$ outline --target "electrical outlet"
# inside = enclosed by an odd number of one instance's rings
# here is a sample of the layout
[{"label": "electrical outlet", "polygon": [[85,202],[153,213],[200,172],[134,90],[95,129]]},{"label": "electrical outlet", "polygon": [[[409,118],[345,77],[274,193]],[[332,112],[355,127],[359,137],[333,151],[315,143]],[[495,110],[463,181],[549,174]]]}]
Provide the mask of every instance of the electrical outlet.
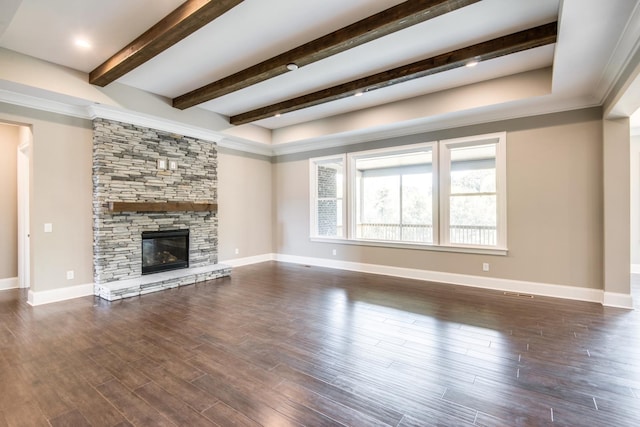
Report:
[{"label": "electrical outlet", "polygon": [[335,256],[337,255],[337,250],[335,249],[332,250],[332,255]]},{"label": "electrical outlet", "polygon": [[66,272],[66,276],[67,280],[71,280],[74,279],[74,271],[72,270]]},{"label": "electrical outlet", "polygon": [[486,272],[489,271],[490,267],[489,269],[489,263],[483,263],[482,266],[482,270]]},{"label": "electrical outlet", "polygon": [[236,255],[239,254],[239,249],[237,248],[236,247],[235,252]]}]

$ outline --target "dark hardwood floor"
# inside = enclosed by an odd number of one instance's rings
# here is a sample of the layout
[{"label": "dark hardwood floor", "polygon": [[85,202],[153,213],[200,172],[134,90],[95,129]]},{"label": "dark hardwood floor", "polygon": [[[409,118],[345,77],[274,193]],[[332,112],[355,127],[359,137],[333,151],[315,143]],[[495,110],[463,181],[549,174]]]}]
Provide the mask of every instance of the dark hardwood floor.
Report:
[{"label": "dark hardwood floor", "polygon": [[511,296],[498,292],[273,262],[238,268],[228,278],[112,303],[89,297],[33,308],[26,304],[24,290],[0,291],[0,425],[103,426],[288,426],[292,425],[417,426],[544,426],[640,426],[640,312],[607,308],[591,303]]}]

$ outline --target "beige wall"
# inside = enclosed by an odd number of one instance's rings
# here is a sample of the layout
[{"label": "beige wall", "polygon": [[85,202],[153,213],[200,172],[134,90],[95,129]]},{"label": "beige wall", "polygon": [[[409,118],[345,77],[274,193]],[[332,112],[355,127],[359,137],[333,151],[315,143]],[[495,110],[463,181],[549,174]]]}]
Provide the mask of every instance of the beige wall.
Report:
[{"label": "beige wall", "polygon": [[[354,150],[507,130],[508,206],[508,256],[495,256],[309,242],[309,206],[308,155],[292,155],[278,158],[274,166],[274,187],[277,210],[275,221],[275,244],[277,253],[464,274],[601,289],[603,273],[602,262],[602,122],[599,108],[581,111],[494,123],[369,144],[362,144],[348,148]],[[482,262],[490,262],[491,273],[482,273]],[[332,256],[333,248],[337,249],[337,256]],[[322,156],[328,151],[314,153]]]},{"label": "beige wall", "polygon": [[[219,246],[218,250],[220,261],[266,254],[273,252],[272,232],[272,166],[269,158],[220,148],[218,152],[218,166]],[[234,254],[237,247],[239,254]]]},{"label": "beige wall", "polygon": [[19,144],[19,127],[0,123],[0,247],[0,279],[13,278],[17,277],[17,159],[17,148]]},{"label": "beige wall", "polygon": [[630,140],[630,129],[629,118],[612,120],[603,120],[603,148],[602,152],[604,197],[603,204],[603,229],[604,237],[603,244],[604,288],[607,293],[616,294],[630,294],[630,234],[630,164],[629,160]]},{"label": "beige wall", "polygon": [[631,247],[630,251],[631,259],[631,264],[634,265],[636,270],[640,269],[640,136],[632,136],[630,146],[630,225]]},{"label": "beige wall", "polygon": [[[493,256],[309,242],[309,208],[308,157],[328,153],[320,152],[280,157],[273,163],[267,158],[221,148],[219,153],[218,186],[219,218],[219,256],[221,261],[275,252],[279,253],[465,274],[594,288],[602,288],[603,266],[602,203],[602,124],[600,108],[481,125],[352,146],[353,150],[507,130],[508,182],[508,256]],[[91,145],[92,137],[90,122],[3,104],[0,109],[0,120],[33,125],[32,190],[32,290],[41,291],[92,282]],[[491,273],[481,272],[482,261],[491,263]],[[53,233],[43,233],[43,224],[53,223]],[[74,269],[76,278],[66,281],[65,272]],[[330,254],[336,247],[337,257]]]},{"label": "beige wall", "polygon": [[[30,225],[31,231],[31,290],[37,292],[93,282],[92,265],[92,187],[91,178],[92,136],[91,123],[92,122],[0,103],[0,121],[8,121],[32,126],[33,138],[31,165]],[[44,223],[53,223],[53,233],[43,233]],[[66,273],[69,269],[75,271],[75,279],[66,280]]]}]

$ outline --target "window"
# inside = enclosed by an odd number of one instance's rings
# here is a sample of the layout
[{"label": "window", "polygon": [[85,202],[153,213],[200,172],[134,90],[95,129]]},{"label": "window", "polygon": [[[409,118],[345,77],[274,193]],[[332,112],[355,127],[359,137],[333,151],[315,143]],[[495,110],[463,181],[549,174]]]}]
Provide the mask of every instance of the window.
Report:
[{"label": "window", "polygon": [[361,152],[349,153],[345,162],[345,156],[311,159],[311,172],[312,238],[340,238],[367,244],[372,244],[446,248],[506,249],[506,174],[505,155],[506,133],[493,134]]},{"label": "window", "polygon": [[320,237],[344,237],[345,230],[344,223],[344,209],[343,204],[345,184],[344,179],[344,156],[334,157],[315,159],[311,159],[310,164],[310,169],[312,170],[311,179],[312,204],[311,211],[311,225],[312,235]]},{"label": "window", "polygon": [[444,179],[442,187],[442,217],[443,227],[442,244],[447,245],[506,247],[505,224],[506,218],[506,190],[504,157],[504,133],[477,137],[441,141],[440,151],[441,175]]},{"label": "window", "polygon": [[374,151],[361,154],[357,153],[349,156],[351,169],[355,176],[351,179],[355,184],[355,238],[362,239],[405,242],[433,243],[433,154],[432,144],[423,144],[409,149],[393,151],[388,150]]}]

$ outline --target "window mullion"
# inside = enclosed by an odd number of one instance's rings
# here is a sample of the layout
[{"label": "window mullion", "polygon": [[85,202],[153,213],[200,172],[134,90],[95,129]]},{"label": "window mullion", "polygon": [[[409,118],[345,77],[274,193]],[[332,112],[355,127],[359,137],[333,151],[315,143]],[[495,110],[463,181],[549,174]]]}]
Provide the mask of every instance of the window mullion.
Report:
[{"label": "window mullion", "polygon": [[432,172],[431,176],[432,180],[431,184],[432,192],[432,240],[434,245],[441,245],[440,234],[440,190],[439,186],[441,181],[439,176],[440,166],[440,151],[438,143],[434,143],[432,150]]},{"label": "window mullion", "polygon": [[357,222],[355,216],[357,214],[354,200],[357,193],[355,186],[356,181],[354,163],[350,155],[346,155],[346,160],[345,165],[346,169],[345,174],[345,181],[346,189],[345,193],[346,201],[344,204],[346,220],[347,221],[345,225],[347,229],[346,235],[347,239],[351,239],[355,238],[355,223]]},{"label": "window mullion", "polygon": [[450,245],[450,233],[449,231],[450,225],[450,151],[446,144],[441,141],[438,147],[440,151],[439,160],[439,188],[440,194],[439,203],[440,201],[439,218],[439,244],[444,245]]},{"label": "window mullion", "polygon": [[496,243],[498,247],[505,248],[507,247],[507,242],[506,238],[507,230],[507,209],[506,198],[507,192],[506,169],[506,133],[503,133],[500,137],[500,142],[497,146],[496,159],[496,182],[497,216],[498,220],[497,227],[497,238]]},{"label": "window mullion", "polygon": [[403,239],[403,174],[399,174],[399,228],[400,226],[399,231],[400,241],[404,240]]}]

